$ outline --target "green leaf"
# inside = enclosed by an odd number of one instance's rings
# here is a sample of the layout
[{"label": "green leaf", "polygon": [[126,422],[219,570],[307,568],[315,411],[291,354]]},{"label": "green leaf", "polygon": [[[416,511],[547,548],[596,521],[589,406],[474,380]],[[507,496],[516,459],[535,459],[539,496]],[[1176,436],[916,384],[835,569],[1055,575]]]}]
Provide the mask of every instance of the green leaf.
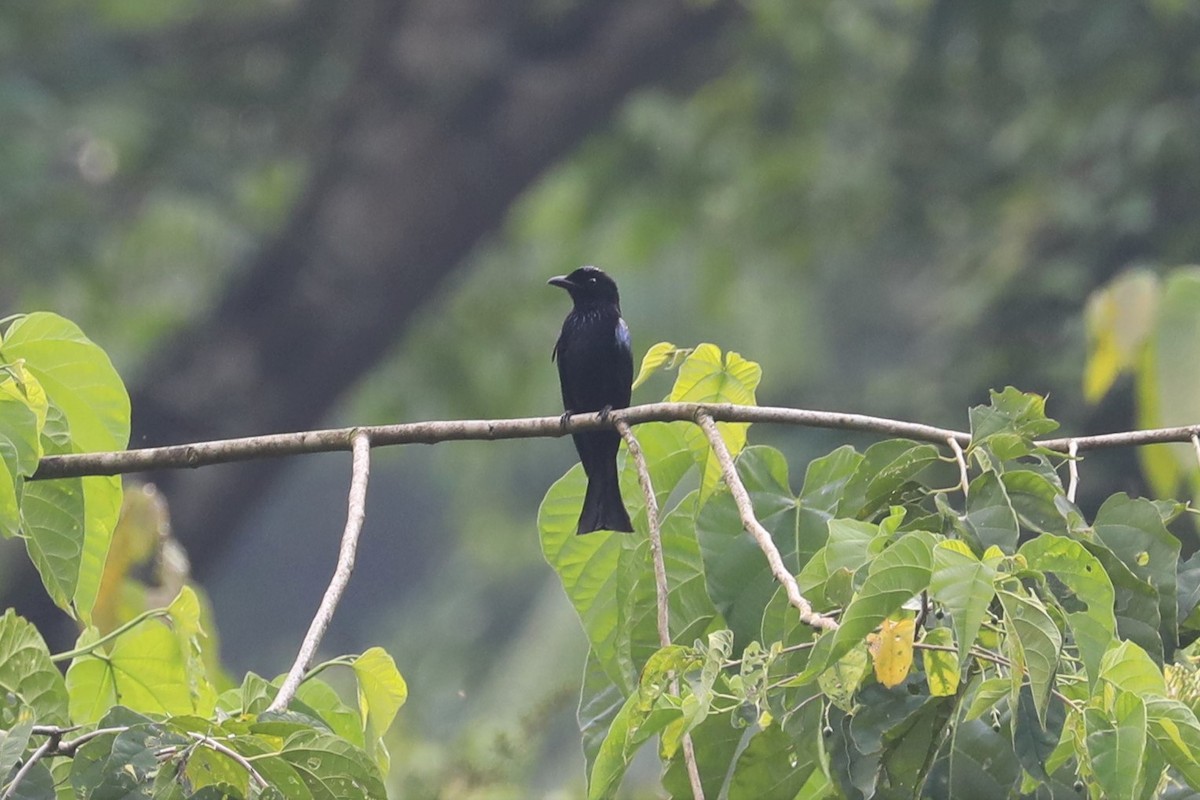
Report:
[{"label": "green leaf", "polygon": [[22,706],[15,715],[15,722],[5,725],[5,729],[0,729],[0,786],[10,776],[14,769],[22,759],[30,740],[35,719],[33,713],[28,707]]},{"label": "green leaf", "polygon": [[358,684],[358,701],[368,750],[374,757],[381,770],[386,773],[389,761],[383,737],[391,726],[398,711],[407,699],[408,691],[406,683],[398,670],[392,657],[380,647],[372,647],[351,662]]},{"label": "green leaf", "polygon": [[[1044,398],[1034,394],[1021,392],[1010,385],[1001,392],[990,392],[991,402],[990,406],[976,406],[970,409],[969,415],[973,448],[993,437],[1004,434],[1013,434],[1022,439],[1029,440],[1054,430],[1058,427],[1058,423],[1046,417]],[[996,453],[1003,461],[1025,453],[1019,451]]]},{"label": "green leaf", "polygon": [[[746,730],[743,726],[735,725],[736,711],[710,715],[690,732],[704,796],[714,798],[719,796]],[[663,789],[673,797],[684,798],[691,796],[691,783],[681,749],[670,757],[662,782]]]},{"label": "green leaf", "polygon": [[690,353],[691,349],[681,349],[669,342],[659,342],[650,347],[643,358],[639,372],[632,385],[634,390],[659,370],[673,368],[678,360]]},{"label": "green leaf", "polygon": [[0,704],[0,728],[10,728],[18,723],[21,707],[31,709],[39,724],[66,725],[68,703],[67,690],[61,674],[52,662],[46,644],[35,627],[10,608],[0,618],[0,693],[8,700]]},{"label": "green leaf", "polygon": [[1100,561],[1076,541],[1047,533],[1025,542],[1019,551],[1032,569],[1052,574],[1057,578],[1062,588],[1057,594],[1060,603],[1067,607],[1068,602],[1083,603],[1087,609],[1083,611],[1067,611],[1066,616],[1089,679],[1089,685],[1093,687],[1099,674],[1101,660],[1116,634],[1116,619],[1113,612],[1115,597],[1113,586]]},{"label": "green leaf", "polygon": [[925,532],[912,532],[902,536],[883,551],[871,564],[864,584],[843,614],[840,627],[833,635],[829,650],[825,656],[825,665],[835,661],[864,639],[884,618],[898,610],[904,603],[928,587],[931,575],[932,549],[936,541],[933,535]]},{"label": "green leaf", "polygon": [[1024,677],[1028,677],[1039,722],[1044,725],[1046,712],[1062,646],[1061,633],[1039,599],[1014,580],[998,591],[1004,611],[1004,620],[1009,656],[1013,663],[1012,675],[1013,685],[1012,697],[1014,706]]},{"label": "green leaf", "polygon": [[[923,666],[931,696],[938,697],[946,697],[953,696],[957,693],[960,680],[960,659],[958,653],[941,650],[922,649]],[[945,647],[953,644],[953,636],[949,628],[934,628],[927,631],[922,641],[927,645]]]},{"label": "green leaf", "polygon": [[895,439],[876,443],[867,449],[858,463],[855,473],[847,481],[836,511],[836,517],[864,519],[885,506],[922,471],[939,459],[937,448],[929,444],[900,439]]},{"label": "green leaf", "polygon": [[1101,564],[1113,585],[1115,597],[1114,614],[1116,618],[1118,636],[1136,643],[1144,649],[1157,661],[1161,661],[1163,656],[1163,642],[1159,633],[1160,613],[1159,597],[1154,587],[1134,574],[1116,554],[1101,542],[1083,540],[1084,546]]},{"label": "green leaf", "polygon": [[999,701],[1011,694],[1012,680],[1005,677],[994,677],[981,680],[976,687],[969,706],[963,717],[964,721],[976,720],[986,712],[994,708]]},{"label": "green leaf", "polygon": [[296,771],[314,798],[334,800],[362,798],[368,800],[387,796],[379,769],[367,754],[337,736],[319,731],[300,731],[288,737],[278,755]]},{"label": "green leaf", "polygon": [[819,751],[815,739],[815,724],[809,732],[810,743],[797,742],[777,725],[771,725],[753,735],[745,748],[738,757],[729,783],[728,800],[757,800],[761,798],[792,798],[802,788],[818,764]]},{"label": "green leaf", "polygon": [[[676,382],[668,398],[669,402],[756,404],[755,391],[761,378],[761,368],[758,363],[743,358],[737,353],[730,351],[722,358],[721,350],[714,345],[705,343],[697,346],[681,365]],[[716,487],[721,477],[721,467],[704,432],[697,425],[687,425],[684,434],[701,470],[700,503],[706,501]],[[731,455],[736,458],[746,444],[749,423],[732,423],[718,422],[717,427]]]},{"label": "green leaf", "polygon": [[[195,687],[190,683],[185,657],[175,633],[158,619],[150,619],[118,637],[106,654],[93,653],[76,658],[67,671],[66,684],[70,699],[71,718],[77,723],[95,722],[111,707],[119,703],[137,711],[152,713],[209,715],[215,706],[215,694],[210,686]],[[90,637],[86,631],[80,642],[85,645]]]},{"label": "green leaf", "polygon": [[588,793],[589,800],[614,797],[629,764],[639,748],[651,737],[681,716],[681,710],[675,706],[663,694],[653,698],[644,697],[640,691],[636,691],[628,697],[615,717],[599,749],[590,774]]},{"label": "green leaf", "polygon": [[1200,791],[1200,723],[1191,709],[1177,700],[1158,697],[1145,697],[1145,703],[1149,733],[1155,745],[1168,762],[1187,782],[1193,790]]},{"label": "green leaf", "polygon": [[1121,692],[1117,695],[1111,714],[1094,707],[1085,708],[1086,746],[1093,774],[1100,787],[1108,796],[1116,798],[1131,798],[1136,796],[1143,778],[1142,770],[1147,741],[1147,716],[1145,704],[1136,694]]},{"label": "green leaf", "polygon": [[1067,534],[1070,528],[1062,505],[1065,501],[1064,490],[1059,482],[1037,471],[1021,469],[1005,471],[1002,478],[1006,493],[1022,527],[1037,533]]},{"label": "green leaf", "polygon": [[637,547],[636,537],[609,532],[598,532],[583,536],[576,535],[577,520],[586,486],[582,466],[576,465],[548,490],[539,510],[538,523],[543,555],[558,574],[567,595],[579,616],[596,658],[611,680],[626,692],[632,691],[635,680],[630,663],[622,664],[618,656],[619,622],[618,569],[623,549]]},{"label": "green leaf", "polygon": [[970,483],[966,506],[966,528],[973,536],[973,544],[977,552],[982,552],[993,546],[999,547],[1005,554],[1012,554],[1016,549],[1019,533],[1018,519],[1000,476],[993,472],[984,472]]},{"label": "green leaf", "polygon": [[[120,511],[122,495],[120,478],[112,476],[90,476],[31,482],[26,485],[21,509],[27,549],[51,597],[57,605],[87,623],[96,600],[111,539]],[[50,407],[43,437],[44,449],[48,455],[75,452],[66,420],[56,407]]]},{"label": "green leaf", "polygon": [[1146,652],[1133,642],[1124,641],[1116,644],[1104,654],[1100,669],[1100,678],[1120,690],[1142,696],[1166,696],[1167,692],[1164,678],[1160,669]]},{"label": "green leaf", "polygon": [[947,540],[938,543],[933,550],[933,567],[928,588],[934,601],[942,605],[951,616],[951,621],[958,644],[958,660],[965,660],[966,653],[973,644],[995,593],[993,582],[1002,556],[998,551],[986,554],[984,560],[978,559],[966,544],[958,540]]},{"label": "green leaf", "polygon": [[601,745],[626,699],[620,688],[609,677],[590,648],[585,663],[580,698],[576,716],[581,735],[586,768],[585,774],[590,775]]},{"label": "green leaf", "polygon": [[75,324],[53,313],[36,312],[17,319],[9,328],[0,347],[0,356],[9,363],[25,358],[27,370],[36,377],[51,403],[62,411],[70,426],[72,439],[80,452],[123,450],[128,444],[130,421],[129,399],[123,383],[103,350],[86,337]]},{"label": "green leaf", "polygon": [[1166,529],[1155,505],[1144,499],[1131,499],[1122,492],[1108,498],[1097,513],[1093,527],[1096,537],[1111,549],[1116,556],[1140,579],[1149,583],[1157,591],[1160,618],[1159,629],[1165,659],[1171,659],[1177,640],[1177,609],[1176,580],[1181,542]]},{"label": "green leaf", "polygon": [[[715,607],[735,634],[735,647],[740,650],[759,636],[764,609],[777,589],[765,557],[751,537],[744,532],[736,507],[730,494],[726,492],[715,496],[701,507],[695,525],[703,563],[707,592]],[[795,556],[799,519],[794,497],[788,485],[789,480],[786,461],[780,452],[772,448],[757,446],[746,449],[738,461],[737,468],[754,506],[758,519],[770,533],[788,569],[794,572],[798,569]]]}]

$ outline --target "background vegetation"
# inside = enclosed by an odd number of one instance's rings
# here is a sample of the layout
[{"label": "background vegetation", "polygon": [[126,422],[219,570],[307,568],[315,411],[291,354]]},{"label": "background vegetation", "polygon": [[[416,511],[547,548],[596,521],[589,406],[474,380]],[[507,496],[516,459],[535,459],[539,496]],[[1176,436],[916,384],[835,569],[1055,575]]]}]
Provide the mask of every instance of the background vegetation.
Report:
[{"label": "background vegetation", "polygon": [[[1200,6],[1185,0],[1044,3],[1025,0],[692,3],[307,0],[219,3],[190,0],[61,0],[0,10],[0,314],[44,308],[70,316],[111,354],[133,390],[133,446],[342,423],[552,413],[558,399],[548,352],[565,306],[544,278],[588,262],[617,276],[638,353],[654,341],[714,341],[763,363],[759,402],[852,410],[965,428],[964,410],[1006,383],[1049,396],[1049,411],[1072,434],[1134,426],[1133,382],[1123,377],[1093,406],[1083,395],[1088,294],[1133,265],[1158,273],[1197,259]],[[537,441],[398,451],[375,476],[360,567],[328,642],[332,653],[385,644],[411,687],[393,751],[392,779],[405,796],[514,796],[582,785],[573,711],[586,643],[539,551],[534,522],[538,499],[573,460],[567,444]],[[331,565],[344,504],[344,459],[333,457],[156,477],[197,579],[209,589],[227,666],[274,675],[289,660]],[[1146,493],[1134,455],[1114,452],[1085,461],[1080,503],[1091,519],[1100,498],[1120,489]],[[74,640],[18,557],[2,558],[6,603]],[[797,464],[858,436],[755,430]],[[651,381],[634,399],[659,399],[668,387]]]}]

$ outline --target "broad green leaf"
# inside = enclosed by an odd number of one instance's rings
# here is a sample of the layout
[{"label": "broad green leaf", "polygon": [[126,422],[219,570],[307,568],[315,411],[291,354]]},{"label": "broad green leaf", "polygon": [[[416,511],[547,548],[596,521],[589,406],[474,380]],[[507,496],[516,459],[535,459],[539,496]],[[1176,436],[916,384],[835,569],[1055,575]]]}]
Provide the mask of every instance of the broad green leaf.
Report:
[{"label": "broad green leaf", "polygon": [[980,681],[975,689],[971,702],[963,717],[964,721],[974,720],[995,707],[998,702],[1011,694],[1011,679],[1003,677],[993,677]]},{"label": "broad green leaf", "polygon": [[46,417],[46,398],[35,378],[25,368],[23,362],[4,366],[0,374],[0,533],[8,537],[16,535],[19,527],[19,501],[25,479],[36,471],[42,454],[41,436]]},{"label": "broad green leaf", "polygon": [[9,462],[0,458],[0,534],[5,538],[12,538],[20,534],[21,526],[20,499],[17,492],[23,492],[24,481],[12,471]]},{"label": "broad green leaf", "polygon": [[1049,534],[1043,534],[1025,543],[1019,551],[1031,568],[1054,575],[1063,587],[1059,599],[1066,609],[1070,600],[1085,604],[1086,611],[1066,611],[1066,616],[1088,676],[1090,685],[1094,687],[1100,668],[1101,660],[1116,634],[1116,619],[1113,612],[1115,597],[1113,586],[1101,563],[1077,541]]},{"label": "broad green leaf", "polygon": [[297,772],[314,798],[338,798],[371,800],[387,796],[379,769],[367,754],[338,737],[319,731],[302,731],[289,736],[278,755]]},{"label": "broad green leaf", "polygon": [[590,774],[588,790],[588,800],[598,800],[614,796],[633,757],[641,746],[652,736],[680,717],[682,712],[663,695],[649,700],[636,690],[626,700],[617,714],[600,746]]},{"label": "broad green leaf", "polygon": [[7,729],[19,723],[20,708],[26,707],[33,711],[38,724],[62,725],[67,722],[67,690],[61,674],[52,662],[46,645],[36,628],[9,608],[0,619],[0,695],[8,700],[0,703],[0,729]]},{"label": "broad green leaf", "polygon": [[[957,693],[960,680],[960,660],[957,652],[926,648],[922,650],[923,667],[931,696],[938,697],[950,697]],[[953,636],[949,628],[934,628],[927,631],[922,641],[923,644],[941,648],[953,646]]]},{"label": "broad green leaf", "polygon": [[1088,298],[1085,315],[1088,338],[1088,351],[1084,374],[1084,397],[1093,405],[1105,396],[1117,376],[1133,369],[1138,362],[1138,357],[1150,336],[1157,319],[1161,289],[1158,277],[1147,269],[1134,269],[1124,272],[1104,287],[1094,291]]},{"label": "broad green leaf", "polygon": [[585,663],[580,697],[576,716],[582,739],[582,746],[585,759],[585,774],[590,775],[600,748],[614,720],[624,704],[626,697],[608,675],[590,648]]},{"label": "broad green leaf", "polygon": [[811,510],[824,512],[828,515],[832,515],[840,501],[842,493],[865,457],[849,445],[843,445],[827,455],[813,460],[807,465],[803,487],[800,493],[800,499],[804,507]]},{"label": "broad green leaf", "polygon": [[190,683],[185,658],[176,635],[168,626],[152,618],[118,637],[106,654],[89,654],[75,658],[67,672],[66,679],[72,721],[80,723],[94,722],[118,702],[134,710],[150,713],[209,715],[215,706],[215,693],[206,683],[198,694]]},{"label": "broad green leaf", "polygon": [[870,660],[866,645],[853,648],[822,672],[818,678],[819,687],[833,705],[849,713],[855,708],[855,696],[870,667]]},{"label": "broad green leaf", "polygon": [[1147,582],[1139,578],[1111,549],[1101,542],[1084,540],[1084,547],[1099,561],[1113,586],[1115,599],[1114,612],[1117,623],[1118,636],[1136,643],[1145,650],[1158,662],[1163,659],[1163,643],[1159,633],[1160,611],[1158,592]]},{"label": "broad green leaf", "polygon": [[358,702],[368,749],[382,770],[386,773],[388,762],[387,750],[382,741],[401,706],[405,703],[408,693],[407,685],[389,654],[380,647],[372,647],[353,660],[352,665],[358,684]]},{"label": "broad green leaf", "polygon": [[[755,391],[761,378],[761,368],[758,363],[743,358],[737,353],[730,351],[722,358],[721,350],[714,345],[705,343],[697,346],[680,367],[677,379],[668,400],[672,402],[756,404]],[[721,467],[704,432],[697,425],[688,425],[684,433],[701,470],[700,503],[706,501],[716,487],[721,477]],[[719,422],[717,427],[731,455],[736,458],[746,444],[748,423],[731,423]]]},{"label": "broad green leaf", "polygon": [[[367,742],[363,717],[357,708],[347,704],[333,687],[318,677],[313,677],[301,683],[287,711],[277,714],[273,712],[264,712],[257,715],[257,720],[251,724],[250,730],[256,734],[283,738],[303,729],[324,727],[357,747],[363,747]],[[281,674],[271,682],[272,698],[287,677]]]},{"label": "broad green leaf", "polygon": [[10,722],[0,729],[0,786],[10,776],[18,763],[23,761],[23,756],[30,740],[35,719],[31,710],[26,706],[21,706],[15,714],[9,713],[16,722]]},{"label": "broad green leaf", "polygon": [[1004,620],[1009,656],[1013,664],[1012,672],[1014,705],[1025,676],[1028,677],[1039,722],[1044,724],[1046,711],[1062,647],[1061,633],[1039,599],[1014,580],[998,591],[1004,611]]},{"label": "broad green leaf", "polygon": [[582,467],[577,465],[550,487],[539,510],[538,525],[543,555],[558,574],[567,595],[579,616],[596,658],[612,680],[626,692],[632,691],[634,680],[630,664],[622,665],[618,659],[619,611],[620,599],[617,594],[618,567],[623,549],[637,547],[636,537],[608,532],[598,532],[582,536],[576,535],[577,521],[586,485]]},{"label": "broad green leaf", "polygon": [[[113,476],[90,476],[30,482],[25,487],[21,510],[27,549],[51,597],[57,605],[87,623],[96,600],[111,539],[120,511],[122,495],[120,478]],[[73,452],[67,420],[55,406],[50,406],[43,438],[44,451],[49,455]]]},{"label": "broad green leaf", "polygon": [[1056,480],[1034,470],[1012,469],[1001,475],[1005,491],[1022,527],[1037,533],[1067,534],[1069,525],[1059,501],[1065,501],[1063,488]]},{"label": "broad green leaf", "polygon": [[840,628],[833,634],[828,651],[824,654],[825,664],[832,663],[861,641],[888,616],[898,610],[904,603],[928,587],[931,573],[933,546],[935,542],[933,535],[923,532],[912,532],[904,535],[889,546],[871,563],[865,582],[842,616]]},{"label": "broad green leaf", "polygon": [[886,506],[900,490],[912,481],[919,473],[938,460],[940,454],[933,445],[901,439],[893,439],[874,444],[865,451],[854,473],[846,482],[836,512],[836,517],[865,519],[878,510]]},{"label": "broad green leaf", "polygon": [[915,630],[915,620],[910,617],[898,620],[884,619],[877,634],[873,633],[868,635],[869,651],[872,655],[876,680],[885,687],[891,688],[900,684],[907,678],[913,662],[913,649]]},{"label": "broad green leaf", "polygon": [[994,595],[993,583],[1001,556],[998,552],[986,554],[983,560],[978,559],[966,544],[958,540],[947,540],[938,543],[933,550],[933,567],[929,587],[931,597],[949,613],[957,642],[959,660],[965,659],[966,653],[973,644]]},{"label": "broad green leaf", "polygon": [[1019,533],[1018,519],[1000,476],[993,472],[984,472],[970,483],[966,504],[966,528],[973,536],[975,549],[980,553],[995,545],[1007,554],[1012,554],[1016,549]]},{"label": "broad green leaf", "polygon": [[1164,697],[1167,693],[1164,678],[1159,668],[1145,651],[1132,642],[1124,641],[1116,644],[1104,654],[1100,669],[1100,678],[1120,690],[1144,697],[1153,696]]},{"label": "broad green leaf", "polygon": [[[743,737],[747,732],[745,728],[735,724],[736,710],[729,713],[711,714],[690,732],[697,765],[705,797],[719,797]],[[662,781],[663,789],[673,797],[684,798],[691,796],[691,783],[681,749],[670,757]]]},{"label": "broad green leaf", "polygon": [[1180,541],[1165,528],[1156,506],[1144,499],[1132,499],[1122,493],[1108,497],[1097,513],[1093,527],[1096,537],[1111,549],[1116,556],[1140,579],[1149,583],[1157,591],[1160,618],[1159,631],[1163,644],[1164,658],[1171,659],[1177,640],[1177,615],[1176,576],[1180,551]]},{"label": "broad green leaf", "polygon": [[[777,588],[765,557],[754,541],[743,529],[736,507],[730,494],[723,491],[701,507],[696,522],[696,533],[702,555],[707,592],[717,610],[735,634],[735,649],[742,649],[760,634],[763,611]],[[799,517],[794,497],[788,485],[787,464],[782,454],[772,448],[757,446],[746,449],[738,461],[738,471],[751,497],[758,519],[770,533],[788,569],[794,572],[798,570],[795,555]]]},{"label": "broad green leaf", "polygon": [[753,735],[737,759],[729,783],[728,800],[757,800],[761,798],[791,798],[802,788],[818,764],[819,752],[812,732],[812,743],[806,746],[789,736],[777,725],[770,725]]},{"label": "broad green leaf", "polygon": [[1016,787],[1022,773],[1006,732],[993,730],[989,721],[975,719],[957,724],[950,744],[949,763],[948,798],[1002,798],[1019,796]]},{"label": "broad green leaf", "polygon": [[[976,406],[970,409],[969,415],[973,447],[999,434],[1014,434],[1023,439],[1032,439],[1058,428],[1058,423],[1045,416],[1045,399],[1035,394],[1021,392],[1009,385],[1002,392],[990,391],[991,404],[987,406]],[[999,457],[1006,460],[1022,453],[996,453]]]},{"label": "broad green leaf", "polygon": [[1145,697],[1145,703],[1147,716],[1148,730],[1154,744],[1167,761],[1187,782],[1193,790],[1200,791],[1200,723],[1191,709],[1177,700],[1158,697]]},{"label": "broad green leaf", "polygon": [[686,356],[691,350],[678,348],[670,342],[659,342],[650,347],[643,358],[638,374],[632,384],[634,390],[659,370],[673,367],[679,358]]},{"label": "broad green leaf", "polygon": [[1147,717],[1145,703],[1137,695],[1121,691],[1117,696],[1111,713],[1092,707],[1085,709],[1084,717],[1087,734],[1086,743],[1088,756],[1095,779],[1105,793],[1112,798],[1132,798],[1136,796],[1143,778],[1142,770],[1147,741]]},{"label": "broad green leaf", "polygon": [[75,324],[53,313],[36,312],[17,319],[9,328],[0,347],[0,357],[9,362],[24,358],[28,371],[34,375],[51,403],[62,411],[70,426],[72,439],[80,452],[123,450],[128,444],[130,421],[129,399],[123,383],[103,350],[86,337]]}]

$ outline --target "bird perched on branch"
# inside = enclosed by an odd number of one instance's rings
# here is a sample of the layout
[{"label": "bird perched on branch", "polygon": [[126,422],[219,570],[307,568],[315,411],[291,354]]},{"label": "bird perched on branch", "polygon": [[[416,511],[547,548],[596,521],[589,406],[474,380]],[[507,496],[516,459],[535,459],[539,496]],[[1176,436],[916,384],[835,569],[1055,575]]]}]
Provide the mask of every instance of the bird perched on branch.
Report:
[{"label": "bird perched on branch", "polygon": [[[568,275],[551,278],[547,283],[567,290],[575,306],[566,317],[551,357],[557,361],[566,420],[573,413],[602,412],[628,407],[630,401],[633,367],[630,332],[620,313],[618,287],[609,276],[595,266],[583,266]],[[607,429],[572,434],[588,483],[577,530],[578,535],[601,530],[632,532],[633,528],[621,496],[616,465],[621,434]]]}]

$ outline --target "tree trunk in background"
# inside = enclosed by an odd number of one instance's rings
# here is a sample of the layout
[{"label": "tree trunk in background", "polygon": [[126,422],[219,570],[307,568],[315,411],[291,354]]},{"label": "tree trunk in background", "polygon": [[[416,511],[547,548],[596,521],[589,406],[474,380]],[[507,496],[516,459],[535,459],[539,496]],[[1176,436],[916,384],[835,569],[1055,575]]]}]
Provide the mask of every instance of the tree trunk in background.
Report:
[{"label": "tree trunk in background", "polygon": [[[392,347],[414,314],[477,243],[500,225],[511,202],[542,173],[605,121],[631,91],[674,74],[697,49],[708,49],[736,12],[731,5],[683,0],[597,0],[575,6],[566,17],[540,22],[520,15],[526,3],[491,0],[424,0],[380,5],[352,87],[342,99],[324,151],[315,155],[312,180],[279,238],[259,253],[216,305],[157,352],[132,388],[135,447],[318,427],[334,404]],[[169,495],[175,529],[201,575],[282,466],[278,460],[151,476]]]}]

